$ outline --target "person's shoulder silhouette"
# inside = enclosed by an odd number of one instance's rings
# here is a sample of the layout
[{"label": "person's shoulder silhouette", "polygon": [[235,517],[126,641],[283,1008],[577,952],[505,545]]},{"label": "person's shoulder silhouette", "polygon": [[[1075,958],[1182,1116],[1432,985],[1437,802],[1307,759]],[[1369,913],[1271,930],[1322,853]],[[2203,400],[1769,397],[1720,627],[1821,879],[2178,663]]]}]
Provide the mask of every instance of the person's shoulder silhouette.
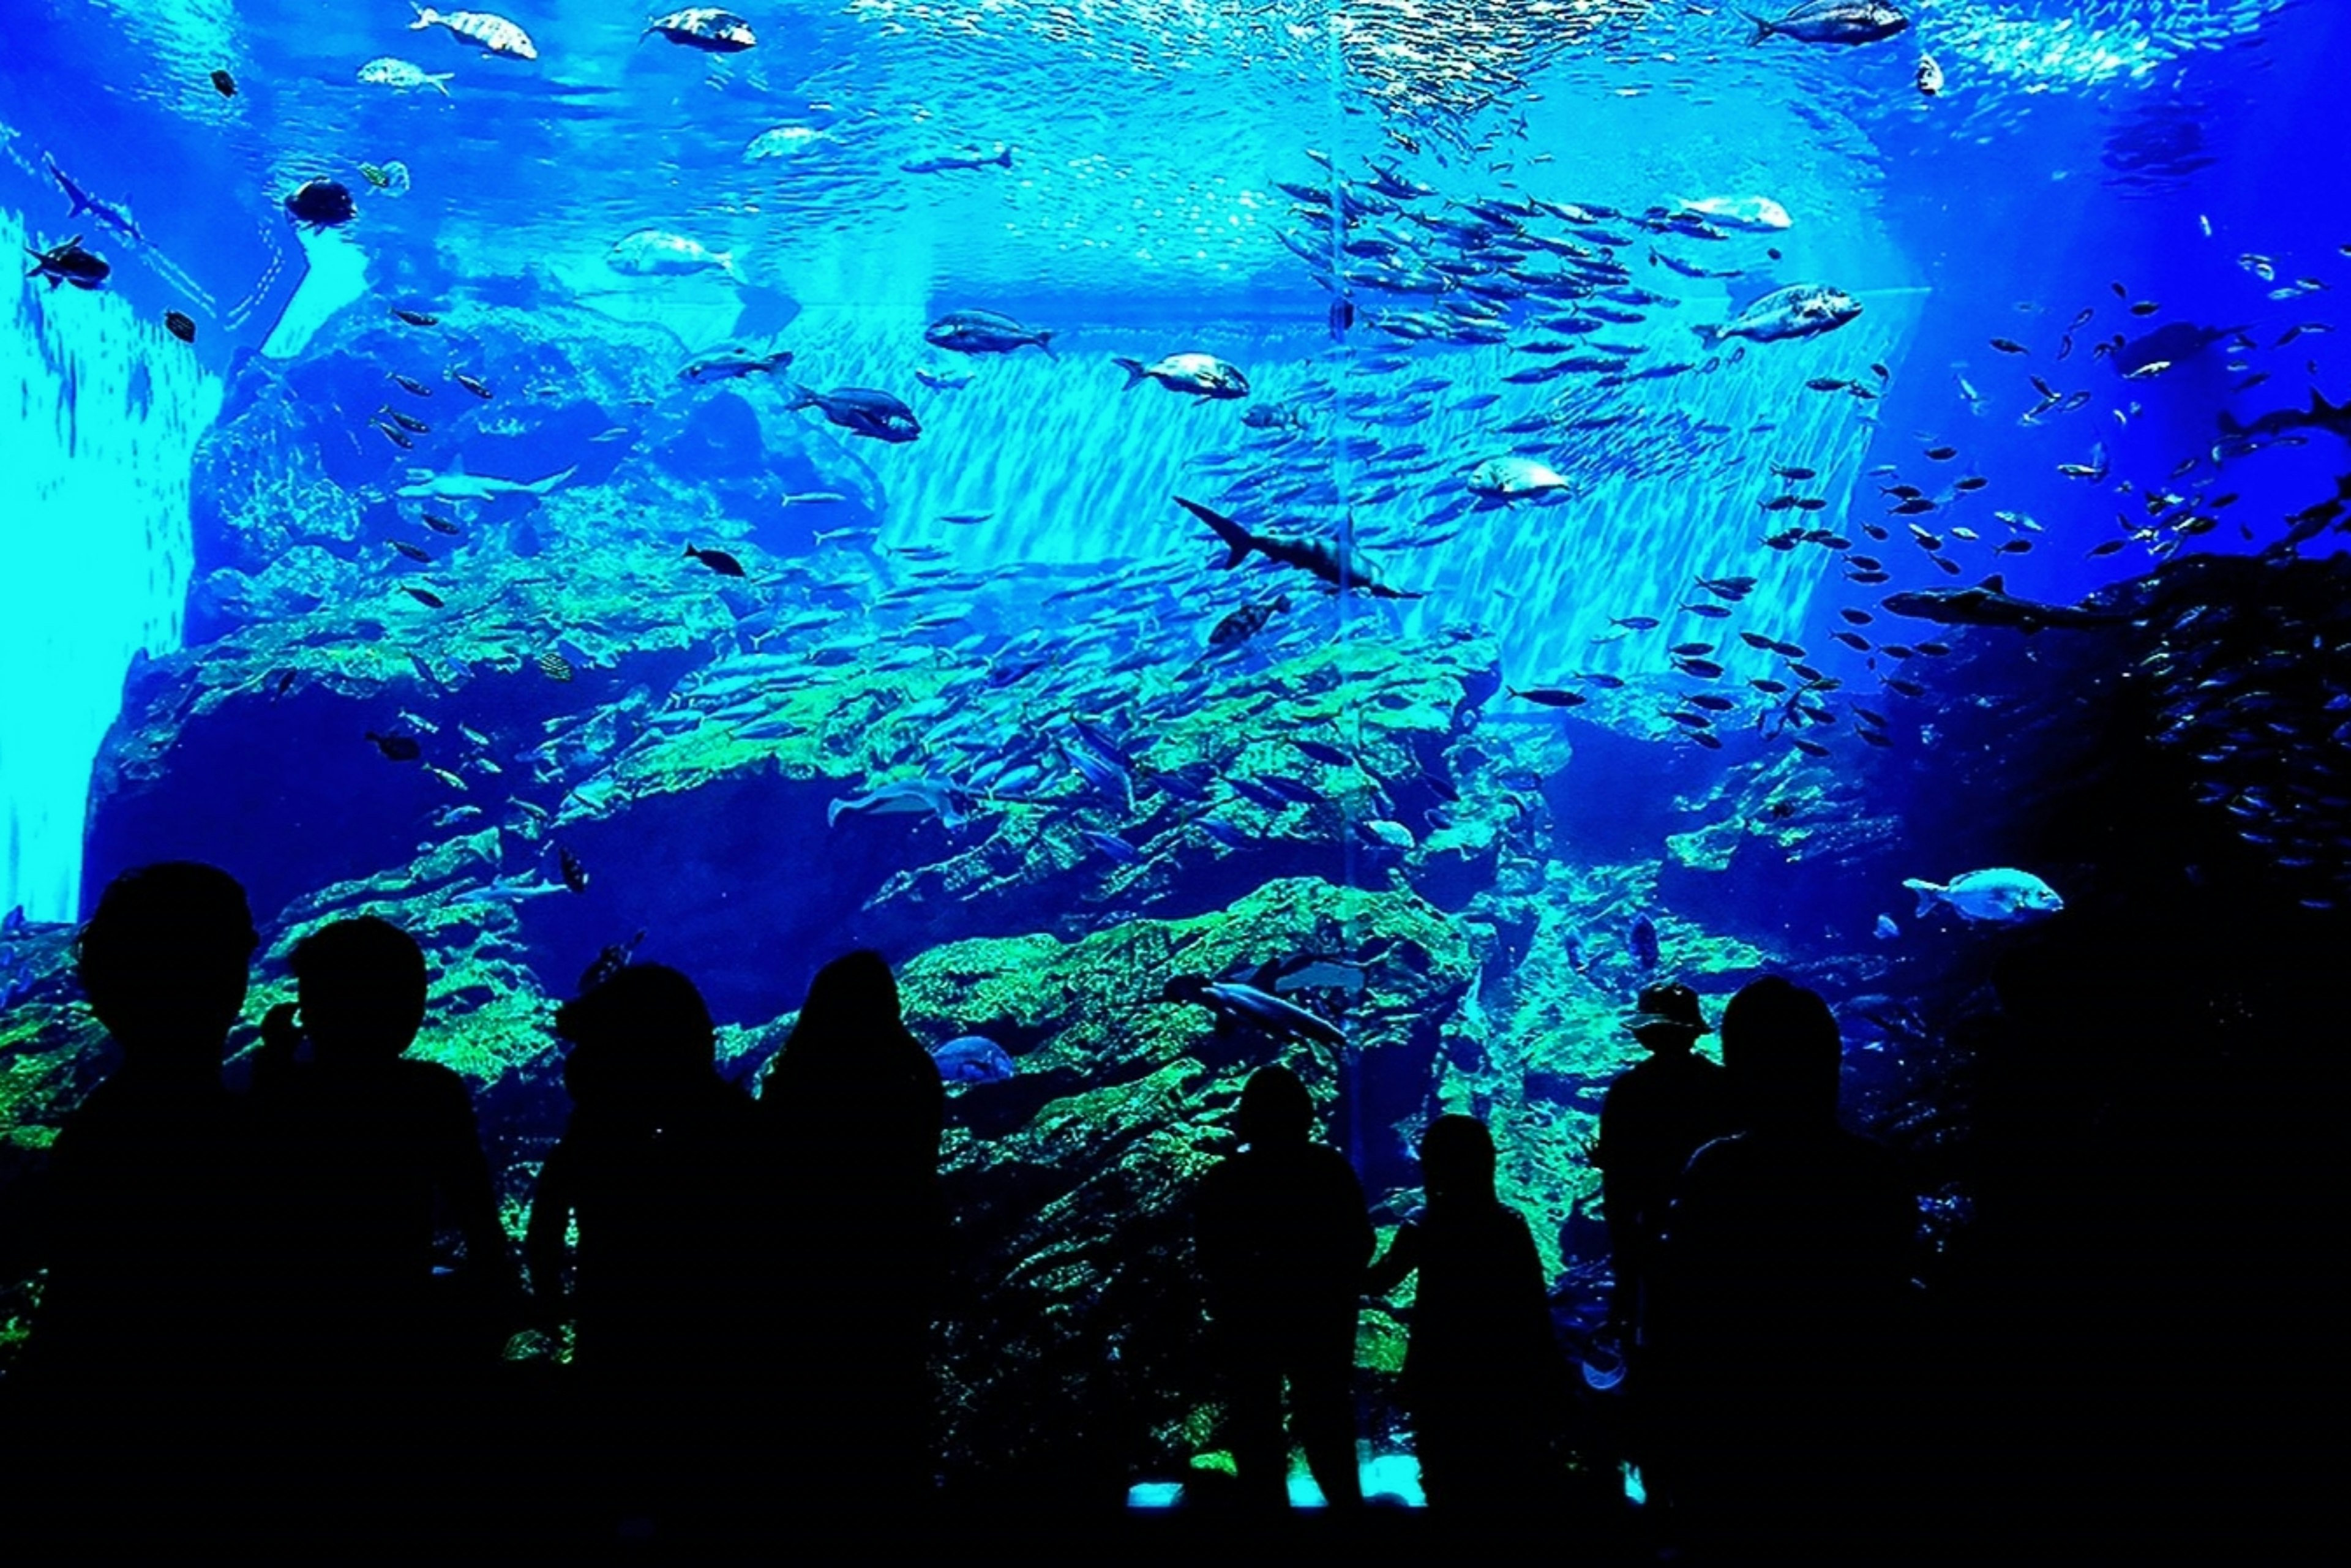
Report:
[{"label": "person's shoulder silhouette", "polygon": [[816,975],[794,1026],[768,1072],[761,1096],[762,1111],[785,1137],[797,1141],[807,1152],[881,1170],[897,1169],[935,1175],[944,1125],[945,1083],[935,1063],[904,1025],[897,981],[883,956],[870,950],[857,950],[827,963]]}]

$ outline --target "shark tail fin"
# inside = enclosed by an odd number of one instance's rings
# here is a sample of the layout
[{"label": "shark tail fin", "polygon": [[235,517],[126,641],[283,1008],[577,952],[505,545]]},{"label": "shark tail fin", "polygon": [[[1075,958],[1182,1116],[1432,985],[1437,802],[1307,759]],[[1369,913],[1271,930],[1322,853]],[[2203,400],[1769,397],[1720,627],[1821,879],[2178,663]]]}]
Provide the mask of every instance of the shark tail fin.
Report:
[{"label": "shark tail fin", "polygon": [[845,807],[848,803],[844,798],[835,797],[829,801],[827,809],[827,818],[828,829],[835,826]]},{"label": "shark tail fin", "polygon": [[1776,25],[1756,14],[1741,10],[1741,14],[1756,27],[1747,42],[1750,47],[1761,44],[1777,32]]},{"label": "shark tail fin", "polygon": [[1919,879],[1905,879],[1903,885],[1916,894],[1917,902],[1913,919],[1925,917],[1943,899],[1948,888]]},{"label": "shark tail fin", "polygon": [[1127,379],[1122,390],[1130,392],[1146,377],[1146,370],[1139,361],[1124,357],[1113,357],[1113,361],[1126,371]]},{"label": "shark tail fin", "polygon": [[572,477],[576,472],[576,465],[522,487],[536,496],[546,496]]},{"label": "shark tail fin", "polygon": [[1056,329],[1040,329],[1036,333],[1034,340],[1038,347],[1050,358],[1056,358],[1050,341]]},{"label": "shark tail fin", "polygon": [[1707,347],[1717,347],[1722,340],[1721,332],[1716,327],[1706,324],[1698,324],[1692,327],[1693,331]]},{"label": "shark tail fin", "polygon": [[1241,564],[1257,546],[1257,542],[1247,530],[1232,519],[1210,508],[1179,496],[1175,497],[1177,503],[1207,525],[1230,550],[1224,568],[1228,570]]},{"label": "shark tail fin", "polygon": [[430,7],[417,4],[415,0],[411,0],[412,8],[416,14],[415,19],[409,25],[409,30],[422,30],[436,24],[441,20],[437,12]]},{"label": "shark tail fin", "polygon": [[804,383],[794,383],[791,398],[787,404],[787,412],[794,412],[818,405],[818,396],[812,389]]},{"label": "shark tail fin", "polygon": [[996,156],[988,161],[1008,169],[1012,166],[1012,148],[1008,144],[999,149]]},{"label": "shark tail fin", "polygon": [[455,72],[448,73],[428,73],[426,78],[445,99],[453,97],[446,84],[454,78]]},{"label": "shark tail fin", "polygon": [[2222,435],[2232,436],[2240,435],[2246,433],[2246,427],[2231,413],[2224,410],[2219,415],[2219,426]]}]

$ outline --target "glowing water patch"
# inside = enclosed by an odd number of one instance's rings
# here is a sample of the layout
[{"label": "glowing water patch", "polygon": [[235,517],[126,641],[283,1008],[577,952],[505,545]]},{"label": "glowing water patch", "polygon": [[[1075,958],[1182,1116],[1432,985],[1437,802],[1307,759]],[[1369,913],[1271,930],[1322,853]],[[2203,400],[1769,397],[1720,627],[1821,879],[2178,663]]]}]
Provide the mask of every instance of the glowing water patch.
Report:
[{"label": "glowing water patch", "polygon": [[2143,79],[2184,53],[2221,48],[2258,31],[2263,17],[2281,7],[2276,0],[2108,0],[2107,4],[2070,6],[2052,16],[2022,5],[1962,5],[1936,12],[1933,46],[1986,71],[2020,79],[2037,90]]},{"label": "glowing water patch", "polygon": [[309,263],[308,272],[263,346],[264,354],[285,360],[298,354],[319,328],[342,308],[366,296],[368,256],[358,245],[337,233],[301,234],[300,240]]},{"label": "glowing water patch", "polygon": [[[178,647],[193,553],[188,506],[193,449],[221,407],[222,387],[178,341],[112,293],[28,287],[9,290],[0,320],[0,378],[20,390],[0,408],[0,511],[10,518],[7,570],[0,574],[0,668],[9,672],[9,699],[0,706],[0,908],[22,902],[36,918],[68,919],[78,914],[86,802],[93,758],[120,706],[124,670],[137,650],[158,655]],[[0,248],[14,254],[26,238],[20,214],[0,212]]]}]

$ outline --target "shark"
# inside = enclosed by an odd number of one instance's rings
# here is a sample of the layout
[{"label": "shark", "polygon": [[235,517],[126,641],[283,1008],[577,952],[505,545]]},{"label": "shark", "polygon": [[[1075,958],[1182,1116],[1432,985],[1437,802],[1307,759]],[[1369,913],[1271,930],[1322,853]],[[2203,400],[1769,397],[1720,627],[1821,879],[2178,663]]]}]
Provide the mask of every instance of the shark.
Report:
[{"label": "shark", "polygon": [[466,472],[461,465],[446,473],[435,474],[424,469],[410,469],[410,481],[394,491],[400,498],[457,502],[485,502],[510,495],[546,496],[571,477],[577,467],[569,467],[538,480],[527,482]]},{"label": "shark", "polygon": [[145,237],[126,208],[92,196],[77,184],[52,159],[46,159],[47,171],[73,204],[69,217],[88,213],[102,225],[131,242],[143,242]]},{"label": "shark", "polygon": [[1948,624],[2009,627],[2032,634],[2047,628],[2080,629],[2122,623],[2131,619],[2129,613],[2071,605],[2043,603],[2008,594],[2001,576],[1994,575],[1974,588],[1898,591],[1881,600],[1881,607],[1890,613]]},{"label": "shark", "polygon": [[1302,570],[1338,588],[1351,587],[1377,598],[1418,599],[1421,593],[1400,590],[1382,582],[1360,555],[1332,541],[1255,533],[1230,517],[1180,496],[1174,497],[1177,503],[1208,526],[1230,551],[1223,565],[1227,570],[1238,566],[1254,551],[1273,561]]},{"label": "shark", "polygon": [[2287,406],[2265,413],[2246,425],[2225,412],[2220,415],[2220,429],[2225,437],[2280,435],[2295,431],[2312,429],[2325,431],[2351,441],[2351,398],[2339,404],[2330,402],[2314,387],[2306,410]]}]

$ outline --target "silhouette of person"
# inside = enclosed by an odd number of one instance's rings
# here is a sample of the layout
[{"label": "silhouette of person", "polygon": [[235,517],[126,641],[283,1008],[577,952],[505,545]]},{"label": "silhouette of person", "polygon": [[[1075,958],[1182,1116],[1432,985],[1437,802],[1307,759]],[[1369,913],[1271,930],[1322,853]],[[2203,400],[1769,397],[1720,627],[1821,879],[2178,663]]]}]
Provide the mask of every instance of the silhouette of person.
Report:
[{"label": "silhouette of person", "polygon": [[29,1524],[70,1529],[78,1546],[140,1534],[194,1535],[224,1522],[230,1459],[248,1436],[241,1395],[259,1301],[253,1151],[249,1118],[221,1080],[227,1036],[243,1006],[256,936],[242,887],[222,870],[193,862],[162,862],[124,873],[108,886],[78,941],[78,971],[91,1009],[121,1051],[121,1064],[64,1120],[51,1150],[44,1196],[47,1282],[16,1375],[20,1419],[44,1433],[33,1474],[18,1475],[27,1497],[56,1511]]},{"label": "silhouette of person", "polygon": [[[576,1103],[564,1134],[545,1161],[535,1188],[524,1247],[536,1303],[543,1321],[571,1319],[582,1413],[574,1433],[589,1459],[580,1476],[590,1508],[644,1521],[664,1534],[723,1526],[726,1511],[744,1487],[740,1436],[758,1407],[738,1371],[740,1338],[763,1303],[762,1275],[768,1251],[760,1208],[769,1186],[752,1101],[716,1071],[716,1029],[701,996],[686,976],[662,965],[633,965],[557,1010],[556,1034],[573,1044],[563,1075]],[[576,1225],[576,1256],[565,1243]]]},{"label": "silhouette of person", "polygon": [[1495,1146],[1483,1123],[1464,1115],[1442,1115],[1433,1120],[1419,1144],[1427,1203],[1419,1218],[1402,1226],[1366,1281],[1370,1294],[1385,1294],[1416,1270],[1418,1276],[1400,1394],[1411,1416],[1424,1492],[1432,1510],[1518,1512],[1545,1501],[1557,1470],[1549,1458],[1565,1400],[1564,1362],[1553,1339],[1540,1260],[1524,1218],[1495,1197]]},{"label": "silhouette of person", "polygon": [[290,955],[299,1008],[277,1007],[263,1020],[264,1045],[256,1052],[252,1092],[275,1158],[283,1162],[276,1182],[298,1239],[299,1312],[288,1313],[290,1333],[310,1326],[320,1364],[362,1363],[394,1386],[424,1371],[451,1348],[438,1328],[452,1314],[434,1290],[436,1235],[445,1228],[464,1248],[456,1272],[486,1305],[512,1291],[511,1259],[468,1091],[461,1076],[444,1065],[404,1058],[424,1021],[428,979],[423,954],[408,934],[379,917],[364,916],[329,924],[303,940]]},{"label": "silhouette of person", "polygon": [[1910,1272],[1917,1206],[1893,1154],[1837,1124],[1841,1045],[1835,1019],[1819,995],[1772,977],[1742,988],[1722,1019],[1724,1061],[1749,1130],[1707,1144],[1690,1159],[1661,1237],[1645,1331],[1658,1393],[1665,1491],[1698,1542],[1729,1557],[1836,1548],[1840,1520],[1863,1526],[1852,1499],[1868,1499],[1898,1457],[1883,1452],[1913,1307]]},{"label": "silhouette of person", "polygon": [[1332,1508],[1349,1508],[1362,1501],[1352,1384],[1360,1300],[1375,1240],[1359,1179],[1343,1155],[1311,1141],[1314,1111],[1305,1085],[1288,1068],[1271,1065],[1254,1073],[1243,1090],[1237,1119],[1243,1147],[1207,1174],[1198,1195],[1196,1239],[1199,1273],[1229,1403],[1228,1416],[1239,1493],[1251,1506],[1279,1508],[1287,1504],[1288,1445],[1281,1418],[1286,1381],[1293,1422],[1315,1479]]},{"label": "silhouette of person", "polygon": [[935,1061],[904,1026],[896,980],[879,954],[860,950],[833,960],[818,972],[793,1027],[767,1077],[759,1103],[783,1189],[793,1197],[784,1245],[792,1278],[777,1305],[784,1388],[797,1434],[791,1475],[805,1495],[827,1509],[902,1510],[921,1505],[932,1492],[935,1465],[935,1396],[927,1361],[945,1276],[948,1225],[939,1167],[946,1088]]},{"label": "silhouette of person", "polygon": [[1700,1146],[1736,1129],[1729,1085],[1725,1071],[1694,1051],[1696,1040],[1710,1031],[1693,989],[1677,982],[1646,988],[1626,1029],[1649,1054],[1614,1081],[1604,1096],[1593,1163],[1602,1172],[1604,1207],[1612,1255],[1611,1326],[1630,1350],[1653,1243],[1685,1165]]}]

